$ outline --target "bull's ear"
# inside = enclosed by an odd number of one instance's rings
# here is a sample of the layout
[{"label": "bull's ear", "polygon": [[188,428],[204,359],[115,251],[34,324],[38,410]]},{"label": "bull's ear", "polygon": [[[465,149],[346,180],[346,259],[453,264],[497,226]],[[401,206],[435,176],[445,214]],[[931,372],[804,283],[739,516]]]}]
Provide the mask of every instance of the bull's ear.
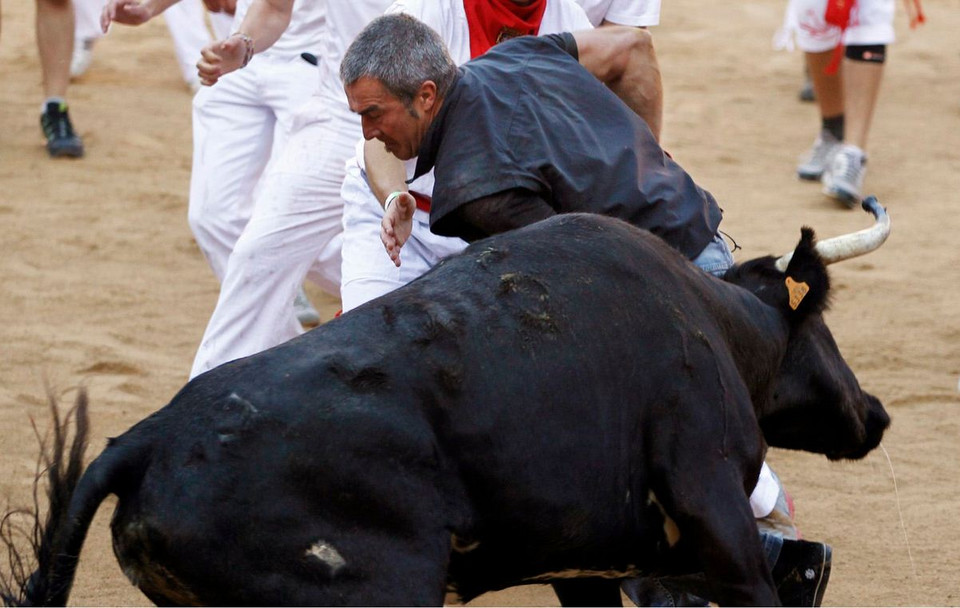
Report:
[{"label": "bull's ear", "polygon": [[802,227],[800,240],[786,269],[783,285],[785,296],[785,312],[789,318],[798,320],[821,312],[828,307],[830,283],[826,267],[815,247],[815,233],[810,227]]}]

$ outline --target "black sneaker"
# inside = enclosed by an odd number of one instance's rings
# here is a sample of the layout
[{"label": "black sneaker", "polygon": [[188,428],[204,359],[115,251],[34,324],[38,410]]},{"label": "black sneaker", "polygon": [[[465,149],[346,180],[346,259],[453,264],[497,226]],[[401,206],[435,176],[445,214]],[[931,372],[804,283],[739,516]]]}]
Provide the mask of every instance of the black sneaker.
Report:
[{"label": "black sneaker", "polygon": [[782,606],[797,606],[820,607],[829,578],[832,560],[832,548],[824,543],[799,540],[784,540],[784,544],[773,570],[773,577]]},{"label": "black sneaker", "polygon": [[65,102],[48,102],[40,120],[47,142],[46,147],[51,157],[82,157],[84,153],[82,140],[74,131],[68,115],[67,106]]}]

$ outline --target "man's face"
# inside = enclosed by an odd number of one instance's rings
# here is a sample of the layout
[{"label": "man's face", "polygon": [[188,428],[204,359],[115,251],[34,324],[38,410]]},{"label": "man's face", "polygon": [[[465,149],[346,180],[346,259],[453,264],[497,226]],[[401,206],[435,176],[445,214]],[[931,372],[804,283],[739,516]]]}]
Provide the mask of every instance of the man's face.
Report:
[{"label": "man's face", "polygon": [[423,136],[432,119],[436,105],[435,86],[432,81],[426,81],[409,106],[388,91],[379,80],[369,77],[362,77],[354,83],[345,87],[350,109],[361,116],[364,139],[370,140],[375,138],[384,143],[386,150],[401,160],[406,160],[417,156]]}]

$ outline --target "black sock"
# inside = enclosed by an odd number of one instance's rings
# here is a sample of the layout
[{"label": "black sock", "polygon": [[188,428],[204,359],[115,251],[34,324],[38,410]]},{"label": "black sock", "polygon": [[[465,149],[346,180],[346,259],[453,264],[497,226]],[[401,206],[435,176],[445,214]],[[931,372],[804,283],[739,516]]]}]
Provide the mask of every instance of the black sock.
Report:
[{"label": "black sock", "polygon": [[828,131],[839,141],[843,141],[844,135],[844,114],[840,114],[832,117],[822,117],[822,128]]}]

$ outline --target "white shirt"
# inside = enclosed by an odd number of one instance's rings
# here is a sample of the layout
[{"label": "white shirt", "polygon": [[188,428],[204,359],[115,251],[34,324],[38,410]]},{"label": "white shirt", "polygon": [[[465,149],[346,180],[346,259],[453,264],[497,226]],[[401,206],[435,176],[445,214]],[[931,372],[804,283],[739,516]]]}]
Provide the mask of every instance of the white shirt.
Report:
[{"label": "white shirt", "polygon": [[[289,25],[277,42],[268,49],[258,54],[267,57],[299,56],[303,52],[318,54],[321,48],[321,41],[325,28],[327,5],[327,0],[295,0]],[[238,0],[234,21],[235,28],[242,22],[252,0]],[[332,4],[336,4],[345,0],[337,0]]]},{"label": "white shirt", "polygon": [[339,75],[340,64],[350,44],[363,28],[374,19],[383,14],[393,0],[333,0],[327,5],[326,18],[327,23],[318,55],[320,71],[320,94],[347,107],[347,101]]},{"label": "white shirt", "polygon": [[637,27],[653,26],[659,24],[661,0],[576,0],[586,12],[593,26],[599,26],[602,21],[606,20],[612,23]]}]

